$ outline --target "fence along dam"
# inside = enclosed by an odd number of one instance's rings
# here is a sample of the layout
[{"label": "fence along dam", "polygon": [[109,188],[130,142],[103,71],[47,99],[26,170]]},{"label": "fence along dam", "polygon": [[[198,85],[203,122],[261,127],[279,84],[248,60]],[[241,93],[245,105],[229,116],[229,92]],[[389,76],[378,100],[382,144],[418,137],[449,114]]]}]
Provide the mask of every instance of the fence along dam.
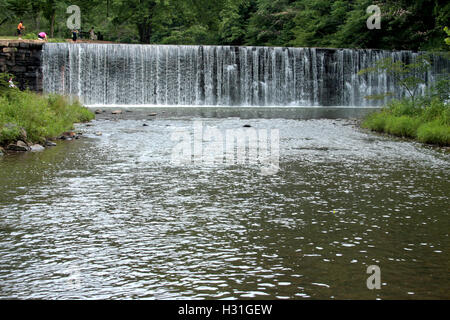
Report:
[{"label": "fence along dam", "polygon": [[[391,57],[395,61],[412,62],[419,53],[402,51],[302,48],[208,46],[147,45],[105,44],[79,44],[60,43],[43,45],[43,90],[47,93],[59,93],[78,97],[85,105],[153,105],[166,106],[175,105],[204,106],[323,106],[360,107],[381,106],[386,102],[365,99],[370,95],[392,92],[395,97],[406,96],[406,90],[396,84],[393,78],[384,73],[359,76],[357,71],[374,65],[379,59]],[[431,70],[423,75],[428,84],[449,68],[449,61],[435,56]],[[427,89],[425,84],[421,90]]]}]

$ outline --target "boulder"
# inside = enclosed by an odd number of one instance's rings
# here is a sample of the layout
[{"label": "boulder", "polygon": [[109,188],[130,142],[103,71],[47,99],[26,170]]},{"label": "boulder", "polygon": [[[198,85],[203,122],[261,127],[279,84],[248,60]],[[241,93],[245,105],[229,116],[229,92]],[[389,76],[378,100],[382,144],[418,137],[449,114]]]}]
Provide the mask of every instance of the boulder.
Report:
[{"label": "boulder", "polygon": [[77,139],[78,135],[74,132],[70,131],[72,132],[65,132],[58,138],[61,140],[72,141],[70,140]]},{"label": "boulder", "polygon": [[77,134],[75,132],[71,131],[69,132],[65,132],[61,135],[66,136],[72,138],[76,137]]},{"label": "boulder", "polygon": [[17,147],[18,146],[25,147],[29,147],[29,146],[26,142],[19,140],[16,142]]},{"label": "boulder", "polygon": [[45,149],[42,145],[36,144],[34,146],[33,144],[30,148],[30,151],[33,152],[41,152],[45,150]]},{"label": "boulder", "polygon": [[7,150],[11,151],[22,152],[26,152],[31,150],[29,146],[24,142],[19,140],[15,144],[11,144],[7,146]]}]

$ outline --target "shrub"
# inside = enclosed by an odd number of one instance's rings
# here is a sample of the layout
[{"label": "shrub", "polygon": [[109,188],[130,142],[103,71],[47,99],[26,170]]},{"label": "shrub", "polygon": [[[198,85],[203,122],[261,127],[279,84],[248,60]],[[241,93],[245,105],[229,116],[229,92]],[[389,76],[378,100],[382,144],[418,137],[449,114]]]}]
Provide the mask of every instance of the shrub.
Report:
[{"label": "shrub", "polygon": [[436,144],[442,146],[446,146],[450,145],[450,127],[447,125],[442,125],[437,121],[433,121],[435,122],[425,123],[419,127],[417,133],[417,137],[420,142],[432,144]]},{"label": "shrub", "polygon": [[2,87],[2,77],[0,74],[0,88],[4,89],[0,93],[0,144],[4,144],[16,140],[20,135],[20,128],[24,128],[27,132],[28,140],[35,142],[41,142],[45,139],[55,137],[68,130],[72,129],[74,123],[90,121],[94,118],[93,113],[81,105],[78,101],[70,102],[67,98],[57,95],[53,95],[45,96],[27,91],[22,92],[16,89],[10,89],[8,90]]},{"label": "shrub", "polygon": [[389,105],[380,112],[374,113],[368,116],[364,121],[362,126],[376,132],[384,132],[401,137],[414,138],[421,142],[446,146],[450,145],[450,108],[449,104],[444,102],[437,96],[428,96],[415,101],[420,101],[420,106],[412,104],[408,99],[392,101]]},{"label": "shrub", "polygon": [[384,132],[385,127],[386,123],[386,113],[382,112],[383,113],[374,113],[368,116],[368,117],[363,123],[363,127],[366,128],[370,129],[377,132]]},{"label": "shrub", "polygon": [[38,40],[38,35],[34,33],[29,33],[24,36],[21,38],[28,40]]},{"label": "shrub", "polygon": [[407,116],[401,116],[399,117],[389,117],[386,119],[385,130],[388,133],[402,137],[415,138],[417,130],[421,123],[420,119]]},{"label": "shrub", "polygon": [[444,102],[437,98],[433,98],[427,106],[422,109],[422,114],[421,116],[424,122],[428,122],[436,120],[440,120],[443,124],[450,124],[450,123],[448,123],[446,118],[446,114],[448,114],[449,106],[444,103]]}]

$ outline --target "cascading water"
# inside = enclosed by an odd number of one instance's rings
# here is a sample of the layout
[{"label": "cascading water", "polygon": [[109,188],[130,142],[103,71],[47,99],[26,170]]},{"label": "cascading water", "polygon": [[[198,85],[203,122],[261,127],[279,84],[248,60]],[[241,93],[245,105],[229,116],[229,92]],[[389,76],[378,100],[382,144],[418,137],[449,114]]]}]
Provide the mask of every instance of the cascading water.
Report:
[{"label": "cascading water", "polygon": [[[44,91],[48,93],[58,93],[78,96],[85,105],[206,105],[245,106],[378,106],[387,101],[366,100],[365,96],[391,92],[397,97],[406,96],[406,91],[385,74],[357,75],[359,70],[372,66],[378,60],[389,57],[406,62],[412,61],[419,54],[407,51],[399,51],[336,49],[256,47],[132,45],[118,44],[82,44],[57,43],[44,45],[43,59]],[[438,58],[429,73],[424,76],[428,83],[449,68],[448,60]]]}]

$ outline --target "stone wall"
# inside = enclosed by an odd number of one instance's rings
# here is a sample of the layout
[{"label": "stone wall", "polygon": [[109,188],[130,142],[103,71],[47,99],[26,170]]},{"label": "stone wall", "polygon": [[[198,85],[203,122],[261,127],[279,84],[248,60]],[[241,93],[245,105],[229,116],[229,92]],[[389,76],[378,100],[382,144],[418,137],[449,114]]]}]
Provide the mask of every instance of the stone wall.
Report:
[{"label": "stone wall", "polygon": [[42,42],[28,41],[19,41],[0,41],[0,72],[4,72],[12,74],[15,76],[15,84],[21,89],[28,89],[37,92],[42,92],[43,88],[42,83],[43,76],[42,71],[41,59],[43,44]]}]

